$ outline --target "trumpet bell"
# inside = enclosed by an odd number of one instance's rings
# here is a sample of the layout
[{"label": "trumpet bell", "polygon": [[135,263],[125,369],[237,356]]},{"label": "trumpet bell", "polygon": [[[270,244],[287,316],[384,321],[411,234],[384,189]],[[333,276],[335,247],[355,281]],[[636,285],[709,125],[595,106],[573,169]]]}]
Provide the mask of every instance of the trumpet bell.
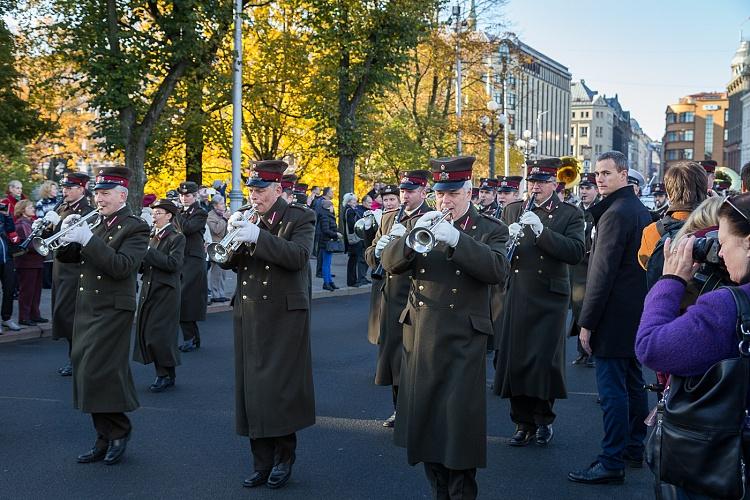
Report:
[{"label": "trumpet bell", "polygon": [[50,247],[46,243],[44,239],[40,237],[36,237],[32,240],[31,244],[35,251],[41,255],[45,256],[49,255],[50,251]]},{"label": "trumpet bell", "polygon": [[370,230],[373,226],[374,222],[374,215],[365,215],[365,216],[356,221],[354,225],[354,231],[355,235],[364,240],[366,236],[366,232]]},{"label": "trumpet bell", "polygon": [[219,263],[226,263],[229,258],[229,251],[222,245],[218,243],[212,243],[207,246],[207,252],[210,260]]},{"label": "trumpet bell", "polygon": [[425,228],[419,228],[414,230],[407,235],[406,244],[408,247],[419,253],[426,253],[431,251],[435,245],[435,238],[432,232]]}]

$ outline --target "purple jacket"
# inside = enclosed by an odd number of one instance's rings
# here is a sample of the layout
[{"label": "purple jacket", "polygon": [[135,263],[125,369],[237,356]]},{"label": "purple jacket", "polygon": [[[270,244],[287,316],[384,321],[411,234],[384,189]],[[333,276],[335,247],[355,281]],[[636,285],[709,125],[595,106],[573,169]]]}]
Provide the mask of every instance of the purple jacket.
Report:
[{"label": "purple jacket", "polygon": [[[736,329],[737,309],[731,293],[725,289],[716,290],[699,297],[696,303],[680,315],[680,303],[685,291],[685,285],[675,279],[662,279],[657,282],[647,295],[641,320],[637,335],[635,348],[637,357],[642,363],[653,370],[683,376],[702,375],[715,363],[725,359],[739,357]],[[740,286],[742,290],[750,296],[750,284]]]}]

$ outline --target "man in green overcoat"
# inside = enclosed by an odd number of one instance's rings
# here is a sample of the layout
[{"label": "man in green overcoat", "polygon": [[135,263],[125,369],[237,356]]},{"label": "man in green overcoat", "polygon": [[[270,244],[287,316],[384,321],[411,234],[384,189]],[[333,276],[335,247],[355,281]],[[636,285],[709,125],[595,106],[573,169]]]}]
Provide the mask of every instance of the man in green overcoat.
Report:
[{"label": "man in green overcoat", "polygon": [[[435,498],[472,499],[477,497],[476,468],[486,466],[486,374],[485,361],[487,337],[493,333],[490,315],[490,286],[504,281],[508,268],[505,248],[509,231],[502,222],[490,216],[479,214],[471,202],[471,180],[473,157],[431,159],[437,210],[421,215],[411,232],[392,240],[383,250],[382,259],[386,272],[410,276],[411,284],[407,303],[399,318],[403,328],[404,357],[402,363],[394,438],[397,445],[406,448],[408,461],[412,465],[422,462]],[[410,236],[416,230],[427,230],[433,235],[435,244],[432,250],[417,252]],[[448,218],[438,223],[443,216],[445,210]]]},{"label": "man in green overcoat", "polygon": [[282,161],[270,160],[254,162],[254,173],[247,183],[250,189],[250,200],[257,210],[257,217],[250,221],[243,220],[241,213],[233,214],[229,221],[230,230],[239,228],[236,241],[244,243],[223,267],[237,271],[237,286],[234,299],[235,376],[236,394],[236,428],[239,435],[249,436],[255,472],[242,484],[248,488],[265,484],[271,488],[280,488],[289,480],[296,455],[296,431],[315,424],[315,413],[310,342],[310,275],[309,260],[315,232],[315,213],[307,208],[287,203],[281,196],[281,177],[288,164]]},{"label": "man in green overcoat", "polygon": [[[97,434],[96,442],[90,451],[77,457],[80,464],[103,460],[108,466],[120,462],[131,432],[131,424],[125,413],[135,410],[139,405],[129,364],[130,334],[136,307],[136,282],[137,272],[148,247],[149,227],[140,217],[134,216],[126,204],[131,170],[123,167],[100,168],[96,178],[95,199],[100,216],[99,221],[92,230],[88,223],[79,224],[65,234],[60,240],[67,245],[58,251],[57,258],[65,262],[80,262],[78,295],[76,300],[71,358],[73,369],[74,406],[91,415]],[[72,223],[75,216],[71,215],[63,221],[63,228]]]}]

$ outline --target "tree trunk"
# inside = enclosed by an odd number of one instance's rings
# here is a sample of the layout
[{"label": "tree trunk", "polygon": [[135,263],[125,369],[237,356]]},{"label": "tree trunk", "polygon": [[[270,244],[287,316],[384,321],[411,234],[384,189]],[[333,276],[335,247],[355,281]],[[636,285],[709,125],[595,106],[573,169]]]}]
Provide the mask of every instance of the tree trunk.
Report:
[{"label": "tree trunk", "polygon": [[186,179],[194,182],[201,186],[202,182],[202,157],[205,145],[204,131],[205,115],[203,108],[203,88],[200,77],[196,75],[194,79],[188,83],[187,102],[187,109],[185,115],[185,141],[186,145],[185,154]]},{"label": "tree trunk", "polygon": [[[139,216],[141,212],[144,189],[146,179],[144,167],[146,152],[146,143],[145,139],[139,137],[127,143],[125,151],[125,166],[131,170],[132,175],[129,187],[128,203],[135,215]],[[130,137],[136,137],[140,134],[134,134]],[[157,196],[161,196],[160,192]]]}]

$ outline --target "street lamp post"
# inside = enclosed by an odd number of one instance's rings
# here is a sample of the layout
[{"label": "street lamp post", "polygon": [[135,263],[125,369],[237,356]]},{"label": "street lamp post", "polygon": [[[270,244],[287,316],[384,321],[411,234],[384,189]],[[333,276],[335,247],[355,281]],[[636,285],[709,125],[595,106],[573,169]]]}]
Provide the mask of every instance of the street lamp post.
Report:
[{"label": "street lamp post", "polygon": [[[495,146],[497,138],[501,131],[500,126],[504,132],[507,139],[506,122],[506,116],[503,114],[497,115],[499,107],[498,103],[494,99],[487,102],[486,106],[490,116],[485,115],[480,118],[480,122],[482,131],[488,138],[490,147],[489,154],[489,178],[495,178]],[[508,166],[506,159],[505,170],[505,175],[508,176]]]},{"label": "street lamp post", "polygon": [[502,121],[503,129],[504,175],[509,177],[509,151],[508,124],[507,113],[508,109],[506,105],[508,101],[507,90],[508,67],[510,52],[508,45],[509,41],[510,40],[506,39],[501,44],[499,50],[502,68]]},{"label": "street lamp post", "polygon": [[457,3],[452,9],[452,13],[455,18],[456,25],[455,27],[456,41],[455,45],[456,67],[456,111],[457,129],[456,133],[457,153],[460,157],[462,153],[462,137],[461,128],[462,106],[462,68],[460,43],[461,29],[462,24],[461,19],[461,6]]},{"label": "street lamp post", "polygon": [[536,139],[532,138],[532,132],[529,130],[524,130],[521,138],[516,141],[516,145],[522,152],[524,156],[524,179],[522,182],[521,192],[525,192],[526,189],[525,185],[526,181],[525,179],[528,175],[528,163],[536,149],[538,143]]},{"label": "street lamp post", "polygon": [[243,199],[241,183],[241,160],[242,106],[242,0],[235,0],[234,13],[234,50],[233,73],[232,102],[233,111],[232,134],[232,185],[229,195],[231,212],[237,211],[242,204]]}]

